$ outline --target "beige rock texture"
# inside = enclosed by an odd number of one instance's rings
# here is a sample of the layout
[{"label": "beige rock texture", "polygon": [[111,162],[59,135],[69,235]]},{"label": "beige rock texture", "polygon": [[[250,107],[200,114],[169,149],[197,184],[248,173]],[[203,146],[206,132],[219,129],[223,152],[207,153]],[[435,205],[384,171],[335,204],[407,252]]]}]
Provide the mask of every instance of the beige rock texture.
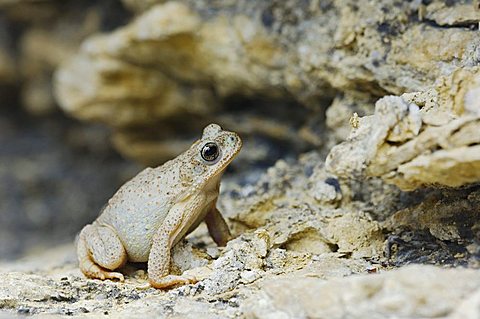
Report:
[{"label": "beige rock texture", "polygon": [[377,101],[374,114],[360,119],[358,127],[354,128],[345,142],[333,148],[325,162],[329,170],[341,177],[356,175],[378,176],[404,190],[413,190],[423,186],[434,185],[456,187],[480,181],[480,105],[480,69],[475,67],[455,70],[450,76],[439,78],[436,85],[429,90],[404,94],[400,96],[387,96]]},{"label": "beige rock texture", "polygon": [[475,318],[478,314],[475,304],[478,300],[478,295],[480,283],[480,275],[478,271],[462,269],[457,270],[417,265],[378,274],[355,275],[345,278],[336,278],[326,281],[313,276],[300,278],[286,278],[266,280],[260,284],[262,289],[248,299],[244,305],[247,318],[411,318],[459,318],[459,314],[465,314],[465,318]]},{"label": "beige rock texture", "polygon": [[[251,127],[241,124],[257,121],[256,127],[272,128],[258,133],[277,139],[317,146],[329,143],[318,136],[318,124],[307,121],[292,127],[291,112],[285,117],[274,111],[265,116],[253,106],[251,112],[244,112],[245,121],[238,121],[238,115],[232,114],[224,100],[234,96],[262,96],[276,104],[274,98],[291,99],[316,114],[333,100],[335,107],[343,93],[369,101],[387,94],[397,94],[429,88],[440,76],[448,74],[457,68],[475,65],[479,58],[478,46],[480,41],[475,30],[477,14],[473,9],[466,19],[460,14],[474,5],[459,4],[447,7],[440,1],[434,1],[426,6],[417,1],[393,4],[388,1],[379,4],[366,1],[312,1],[299,4],[294,1],[236,2],[177,1],[125,1],[138,13],[136,19],[127,25],[112,32],[96,35],[86,40],[77,54],[57,71],[55,85],[57,100],[65,111],[80,119],[105,123],[114,129],[114,142],[123,154],[149,164],[159,162],[178,153],[178,149],[165,140],[175,133],[180,144],[191,140],[194,130],[210,121],[236,125],[244,135],[252,134]],[[168,134],[155,133],[158,126],[165,127]],[[293,128],[294,134],[283,133]]]},{"label": "beige rock texture", "polygon": [[[64,110],[81,119],[103,122],[115,128],[117,133],[114,137],[115,145],[127,155],[148,163],[162,161],[177,154],[191,139],[191,134],[210,118],[225,124],[238,122],[226,113],[213,116],[220,108],[219,95],[275,92],[273,84],[263,83],[274,81],[275,71],[262,64],[281,66],[285,63],[279,60],[279,48],[264,34],[258,34],[252,23],[245,17],[239,17],[233,26],[225,16],[205,24],[199,15],[184,4],[172,2],[152,7],[132,23],[110,34],[94,36],[84,43],[79,54],[56,73],[57,99]],[[259,118],[254,126],[277,138],[287,135],[291,128]],[[239,122],[237,131],[250,133],[255,119],[250,117],[246,127]],[[251,51],[256,57],[244,56],[244,51]],[[171,143],[171,135],[177,135],[177,143]],[[161,133],[155,133],[155,128],[160,126],[164,128]]]}]

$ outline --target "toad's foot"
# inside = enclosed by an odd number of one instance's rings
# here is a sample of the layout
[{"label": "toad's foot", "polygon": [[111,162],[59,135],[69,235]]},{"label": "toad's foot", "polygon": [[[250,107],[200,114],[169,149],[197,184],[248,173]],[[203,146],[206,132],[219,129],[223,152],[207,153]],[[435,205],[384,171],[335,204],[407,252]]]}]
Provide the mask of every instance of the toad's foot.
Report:
[{"label": "toad's foot", "polygon": [[79,259],[79,267],[82,272],[86,276],[90,278],[105,280],[106,279],[117,279],[123,282],[124,278],[123,274],[116,272],[106,270],[101,267],[93,262],[90,256],[84,254],[83,258]]},{"label": "toad's foot", "polygon": [[162,289],[168,289],[173,287],[174,286],[190,284],[193,284],[199,281],[195,278],[196,277],[185,275],[180,275],[182,276],[174,275],[167,275],[167,276],[160,278],[159,279],[154,281],[154,280],[149,279],[150,285],[155,288]]},{"label": "toad's foot", "polygon": [[86,264],[84,263],[85,264],[80,264],[80,268],[85,275],[90,278],[105,280],[106,279],[112,279],[112,280],[116,279],[122,282],[124,281],[124,277],[122,273],[116,272],[108,271],[101,268],[95,264],[91,263],[91,265]]}]

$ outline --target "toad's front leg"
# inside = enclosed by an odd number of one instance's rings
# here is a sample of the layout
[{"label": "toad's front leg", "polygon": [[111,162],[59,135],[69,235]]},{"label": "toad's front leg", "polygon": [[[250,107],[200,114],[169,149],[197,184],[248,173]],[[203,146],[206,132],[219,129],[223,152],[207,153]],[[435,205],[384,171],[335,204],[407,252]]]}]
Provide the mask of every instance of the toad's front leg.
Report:
[{"label": "toad's front leg", "polygon": [[148,271],[149,281],[152,287],[163,289],[178,285],[194,283],[197,281],[194,277],[183,275],[170,275],[171,249],[176,242],[181,239],[180,236],[185,236],[186,231],[190,228],[192,221],[196,219],[205,205],[206,199],[206,195],[200,194],[198,195],[193,195],[172,207],[154,237],[148,261]]}]

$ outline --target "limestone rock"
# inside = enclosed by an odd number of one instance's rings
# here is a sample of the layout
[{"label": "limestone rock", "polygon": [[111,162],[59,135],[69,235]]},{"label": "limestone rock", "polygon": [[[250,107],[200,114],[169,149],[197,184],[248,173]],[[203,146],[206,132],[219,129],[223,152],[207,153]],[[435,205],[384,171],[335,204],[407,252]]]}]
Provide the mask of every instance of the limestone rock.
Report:
[{"label": "limestone rock", "polygon": [[204,281],[203,285],[208,293],[214,295],[230,291],[234,289],[240,284],[249,284],[265,275],[263,270],[264,264],[264,260],[269,250],[269,236],[266,231],[261,229],[251,234],[246,234],[229,242],[223,255],[213,262],[212,267],[212,275]]},{"label": "limestone rock", "polygon": [[[386,245],[386,254],[390,256],[392,263],[398,266],[411,262],[430,263],[436,264],[440,260],[445,263],[456,265],[468,265],[472,267],[477,267],[477,261],[469,256],[476,256],[480,249],[475,235],[480,226],[476,217],[480,200],[480,192],[477,184],[456,189],[441,189],[428,191],[418,199],[418,203],[399,210],[387,218],[381,225],[388,234]],[[419,247],[422,251],[418,251]]]},{"label": "limestone rock", "polygon": [[442,185],[455,187],[480,181],[480,138],[477,133],[480,129],[480,70],[476,68],[455,70],[450,76],[440,78],[436,86],[430,90],[414,93],[406,93],[399,97],[389,96],[377,101],[374,115],[361,118],[358,128],[354,129],[347,141],[332,149],[327,159],[327,167],[340,176],[346,178],[363,174],[382,177],[385,181],[393,183],[404,190],[412,190],[425,185]]},{"label": "limestone rock", "polygon": [[459,314],[468,314],[468,319],[479,315],[478,302],[478,293],[480,289],[480,273],[474,270],[458,269],[442,269],[429,266],[410,266],[402,269],[378,274],[352,276],[347,278],[333,279],[326,281],[315,278],[294,278],[269,280],[262,283],[262,290],[248,299],[243,308],[249,318],[390,318],[394,317],[403,318],[459,318]]},{"label": "limestone rock", "polygon": [[[143,270],[125,269],[127,275],[125,283],[84,279],[76,264],[72,245],[52,249],[43,254],[30,256],[17,263],[0,264],[0,270],[3,279],[0,283],[0,316],[4,314],[11,317],[14,313],[47,316],[54,318],[70,315],[96,318],[100,315],[106,315],[110,318],[141,317],[147,315],[159,317],[210,318],[243,317],[243,311],[240,307],[248,297],[258,290],[257,281],[276,277],[280,274],[294,278],[304,278],[310,276],[320,277],[327,279],[363,272],[369,265],[368,261],[339,259],[337,254],[326,254],[305,264],[305,267],[299,267],[298,260],[285,256],[284,263],[273,262],[274,256],[269,256],[267,246],[268,237],[261,230],[237,239],[230,243],[223,255],[216,260],[209,275],[197,284],[180,287],[166,292],[153,289],[145,289],[146,278]],[[11,271],[19,266],[23,266],[20,271]],[[198,271],[201,265],[193,269]],[[265,267],[264,271],[257,267]]]},{"label": "limestone rock", "polygon": [[349,135],[351,128],[349,121],[355,112],[361,117],[371,114],[374,110],[372,101],[367,97],[359,95],[343,95],[336,97],[326,111],[326,116],[325,123],[329,130],[329,135],[333,135],[334,139],[332,147],[337,144],[345,140]]},{"label": "limestone rock", "polygon": [[[345,94],[369,100],[388,94],[395,94],[429,88],[439,76],[451,73],[455,68],[476,65],[479,59],[478,50],[479,41],[475,31],[464,29],[461,17],[467,6],[455,3],[446,8],[435,1],[426,7],[419,2],[386,3],[379,5],[368,1],[314,2],[298,5],[293,1],[250,1],[218,2],[185,0],[176,2],[148,1],[124,1],[139,14],[131,23],[112,32],[87,38],[76,55],[59,69],[54,83],[57,99],[63,109],[78,118],[90,121],[101,121],[114,128],[115,144],[123,154],[149,164],[156,164],[178,153],[168,140],[175,134],[179,143],[189,143],[196,128],[214,121],[227,126],[233,123],[245,135],[263,136],[297,145],[303,143],[316,146],[324,145],[321,113],[334,99],[339,100]],[[252,133],[232,108],[230,97],[260,97],[274,105],[272,112],[262,112],[260,105],[242,105],[244,121],[250,123],[261,120],[255,127],[276,128]],[[336,120],[331,109],[328,126],[340,123],[356,109],[347,103],[348,109]],[[290,117],[305,105],[309,110],[299,123],[293,124]],[[455,17],[451,28],[442,28],[445,9]],[[279,99],[297,101],[286,108],[277,104]],[[425,20],[417,20],[420,11],[427,15]],[[437,19],[440,26],[430,23],[431,19]],[[346,135],[344,130],[337,133],[340,138]],[[166,127],[159,133],[157,127]]]},{"label": "limestone rock", "polygon": [[[472,26],[480,22],[480,11],[478,10],[478,2],[474,1],[471,3],[459,3],[454,6],[449,6],[447,3],[438,1],[430,3],[425,9],[425,15],[423,18],[430,20],[432,20],[436,23],[441,26],[463,26],[467,27]],[[477,6],[475,9],[475,3]]]},{"label": "limestone rock", "polygon": [[[378,223],[367,214],[349,205],[349,198],[342,198],[342,190],[339,182],[326,174],[317,153],[308,153],[295,165],[289,165],[280,159],[258,182],[249,195],[244,195],[242,201],[237,201],[237,207],[227,207],[227,212],[233,210],[237,212],[230,217],[234,222],[234,227],[240,224],[252,228],[263,227],[269,234],[270,240],[273,246],[283,247],[295,252],[317,254],[334,251],[350,254],[358,258],[377,256],[383,251],[383,244],[384,238]],[[222,206],[225,201],[232,201],[226,193],[224,198],[219,201]],[[308,169],[302,165],[313,165]]]},{"label": "limestone rock", "polygon": [[[250,127],[242,129],[242,122],[222,114],[212,115],[219,111],[218,95],[258,92],[267,87],[274,87],[276,69],[285,63],[280,55],[280,49],[264,34],[256,31],[254,23],[245,17],[238,17],[233,24],[223,16],[205,24],[198,14],[182,3],[170,2],[165,4],[154,6],[129,25],[112,33],[93,37],[84,43],[78,55],[58,71],[56,78],[57,98],[62,107],[68,112],[81,119],[93,121],[100,121],[116,128],[115,143],[124,153],[150,163],[152,159],[158,163],[178,154],[180,148],[175,146],[190,143],[194,133],[206,124],[206,118],[227,125],[236,121],[237,132],[245,131],[251,134]],[[280,129],[277,123],[272,122],[265,125],[255,125],[276,138],[292,130],[289,126],[286,130]],[[177,135],[177,144],[170,141],[173,135]],[[143,149],[149,149],[152,155],[144,153]],[[253,56],[245,56],[245,52],[252,52]],[[256,118],[248,118],[249,122]]]}]

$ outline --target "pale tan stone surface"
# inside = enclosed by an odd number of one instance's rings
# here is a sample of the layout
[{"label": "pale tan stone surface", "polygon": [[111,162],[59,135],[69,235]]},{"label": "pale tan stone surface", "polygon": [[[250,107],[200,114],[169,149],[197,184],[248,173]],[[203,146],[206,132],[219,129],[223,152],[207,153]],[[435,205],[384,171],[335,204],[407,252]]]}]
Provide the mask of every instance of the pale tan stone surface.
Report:
[{"label": "pale tan stone surface", "polygon": [[480,23],[480,11],[478,8],[478,1],[472,1],[472,3],[459,3],[454,6],[450,6],[443,2],[434,2],[429,4],[426,8],[425,13],[426,11],[425,18],[427,19],[432,20],[439,25],[444,26],[469,26]]},{"label": "pale tan stone surface", "polygon": [[[245,258],[252,260],[252,251],[228,247],[226,251],[246,254],[227,266],[214,266],[222,259],[229,258],[228,253],[213,263],[212,273],[202,282],[165,292],[142,288],[146,279],[142,271],[131,272],[125,283],[84,279],[72,261],[57,265],[49,271],[36,269],[35,274],[20,272],[2,272],[13,264],[1,265],[0,304],[4,315],[14,315],[13,310],[40,318],[56,318],[71,315],[77,317],[92,318],[108,314],[108,318],[141,318],[146,315],[161,318],[342,318],[389,318],[393,317],[410,318],[475,318],[479,315],[478,296],[480,289],[480,274],[478,270],[464,269],[447,269],[423,265],[409,266],[396,270],[382,270],[378,273],[366,273],[376,269],[364,261],[340,258],[339,254],[324,254],[310,261],[299,270],[270,265],[264,270],[260,270],[257,263],[246,262]],[[222,292],[218,288],[223,286],[244,266],[251,268],[238,278],[238,284]],[[61,259],[67,248],[48,253]]]},{"label": "pale tan stone surface", "polygon": [[[248,318],[378,318],[456,318],[461,313],[468,314],[469,318],[479,314],[475,301],[480,290],[480,273],[474,270],[456,269],[443,269],[430,266],[408,266],[403,269],[376,274],[354,276],[326,281],[315,278],[304,278],[274,279],[263,281],[261,291],[251,297],[245,302],[244,309]],[[469,298],[468,302],[464,301]]]},{"label": "pale tan stone surface", "polygon": [[[316,110],[327,108],[329,100],[336,98],[337,104],[343,93],[372,100],[384,95],[426,89],[440,77],[460,67],[476,65],[479,57],[477,48],[480,41],[473,30],[464,28],[461,14],[468,6],[460,4],[445,8],[438,0],[426,7],[417,2],[396,5],[351,1],[294,5],[292,1],[278,2],[230,2],[178,1],[166,2],[158,1],[126,2],[138,12],[137,18],[127,25],[112,32],[91,37],[85,41],[78,53],[58,70],[54,86],[61,108],[78,118],[91,121],[100,121],[114,128],[116,144],[122,153],[150,164],[157,155],[158,161],[177,155],[176,150],[164,142],[165,135],[140,134],[181,118],[185,121],[171,129],[185,143],[193,128],[192,117],[203,125],[207,124],[205,118],[227,125],[235,121],[223,99],[233,96],[261,96],[265,98],[292,98],[303,105]],[[313,136],[317,133],[306,120],[296,135],[283,135],[271,130],[261,134],[273,138],[291,141],[299,140],[310,145],[320,146],[326,140]],[[286,120],[274,112],[269,119],[263,115],[262,121],[267,127]],[[444,11],[452,14],[452,28],[442,28]],[[425,20],[415,21],[419,11],[426,13]],[[246,121],[254,121],[258,115],[254,113],[246,115]],[[439,26],[430,24],[429,19],[438,19]],[[346,133],[338,130],[337,137],[345,137]],[[329,123],[335,123],[332,110]],[[293,129],[287,119],[287,129]],[[348,112],[356,111],[350,106]]]},{"label": "pale tan stone surface", "polygon": [[478,68],[460,69],[448,76],[441,78],[432,89],[421,92],[405,94],[399,97],[384,97],[377,102],[374,115],[360,119],[359,128],[353,130],[347,141],[333,148],[327,159],[327,168],[343,177],[365,173],[370,176],[379,176],[388,182],[393,183],[405,190],[412,190],[425,185],[442,185],[456,187],[480,181],[480,150],[479,146],[480,118],[480,73]]}]

